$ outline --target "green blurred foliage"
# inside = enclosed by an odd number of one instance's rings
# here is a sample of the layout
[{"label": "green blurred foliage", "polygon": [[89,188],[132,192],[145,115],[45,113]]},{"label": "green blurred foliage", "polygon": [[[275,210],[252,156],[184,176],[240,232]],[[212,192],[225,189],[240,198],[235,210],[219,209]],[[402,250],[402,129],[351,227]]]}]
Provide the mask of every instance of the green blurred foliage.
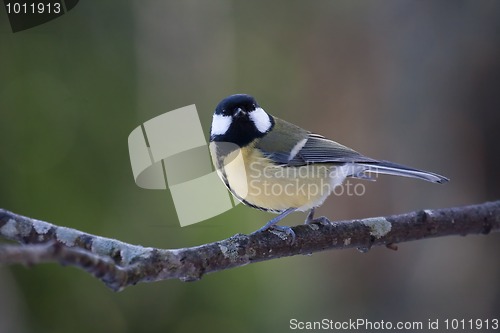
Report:
[{"label": "green blurred foliage", "polygon": [[[0,206],[24,215],[137,244],[167,248],[197,245],[259,228],[271,215],[240,206],[220,216],[193,226],[180,229],[169,192],[142,190],[134,184],[128,156],[127,136],[137,125],[164,112],[195,103],[207,135],[214,106],[222,97],[239,92],[252,93],[269,112],[335,139],[373,157],[390,160],[442,173],[453,180],[444,186],[386,177],[368,185],[363,197],[331,197],[320,212],[332,218],[350,218],[389,214],[416,209],[474,203],[499,197],[500,57],[500,1],[325,1],[188,1],[81,1],[72,11],[49,23],[13,35],[4,10],[0,12]],[[186,332],[207,331],[230,332],[289,332],[289,320],[346,320],[360,318],[391,321],[406,320],[492,318],[500,313],[498,235],[438,239],[405,244],[395,253],[378,247],[365,255],[352,250],[281,259],[208,275],[196,283],[169,281],[131,287],[120,293],[109,292],[101,283],[78,270],[54,265],[0,268],[0,332]],[[287,224],[301,223],[302,214],[286,219]]]}]

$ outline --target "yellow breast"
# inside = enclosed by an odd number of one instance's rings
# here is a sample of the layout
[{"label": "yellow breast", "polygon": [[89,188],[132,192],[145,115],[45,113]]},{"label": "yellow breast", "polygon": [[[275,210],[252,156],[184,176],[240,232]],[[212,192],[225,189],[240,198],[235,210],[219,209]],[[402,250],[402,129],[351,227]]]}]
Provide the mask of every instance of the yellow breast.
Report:
[{"label": "yellow breast", "polygon": [[321,204],[332,191],[332,184],[330,176],[335,167],[330,164],[314,164],[296,167],[289,167],[276,165],[262,155],[258,149],[243,148],[233,152],[224,158],[219,174],[226,181],[231,192],[244,203],[266,210],[277,211],[282,211],[289,208],[295,208],[304,211]]}]

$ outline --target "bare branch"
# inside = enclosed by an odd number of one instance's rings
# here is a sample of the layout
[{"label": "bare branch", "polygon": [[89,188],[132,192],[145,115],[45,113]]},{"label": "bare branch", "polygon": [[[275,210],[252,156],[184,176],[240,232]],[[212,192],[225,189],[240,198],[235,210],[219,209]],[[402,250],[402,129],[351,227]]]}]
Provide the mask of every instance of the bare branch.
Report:
[{"label": "bare branch", "polygon": [[293,245],[284,233],[274,230],[248,235],[238,234],[221,241],[188,248],[172,249],[159,249],[128,244],[116,240],[88,234],[77,230],[58,226],[0,209],[0,235],[8,239],[16,241],[24,245],[0,245],[0,263],[11,264],[15,263],[34,264],[52,262],[79,267],[100,279],[113,290],[120,290],[128,286],[141,282],[150,282],[168,279],[180,279],[184,281],[199,280],[204,274],[261,261],[300,254],[308,254],[329,249],[357,248],[363,251],[369,250],[373,245],[385,245],[393,249],[397,243],[427,238],[451,235],[487,234],[493,231],[500,231],[500,200],[476,205],[434,210],[424,210],[405,214],[356,220],[295,226],[293,229],[297,237]]}]

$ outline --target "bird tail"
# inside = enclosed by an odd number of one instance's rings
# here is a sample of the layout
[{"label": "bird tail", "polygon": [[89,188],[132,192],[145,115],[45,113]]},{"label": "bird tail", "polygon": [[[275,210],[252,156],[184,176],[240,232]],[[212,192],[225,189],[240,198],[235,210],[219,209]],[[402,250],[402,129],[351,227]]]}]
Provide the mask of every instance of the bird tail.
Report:
[{"label": "bird tail", "polygon": [[365,179],[370,178],[366,173],[374,173],[392,175],[401,176],[420,179],[436,183],[444,183],[450,180],[445,177],[435,173],[416,169],[412,168],[402,165],[387,161],[378,161],[376,162],[360,163],[356,163],[357,165],[362,167],[361,172],[357,174],[353,174],[352,177]]}]

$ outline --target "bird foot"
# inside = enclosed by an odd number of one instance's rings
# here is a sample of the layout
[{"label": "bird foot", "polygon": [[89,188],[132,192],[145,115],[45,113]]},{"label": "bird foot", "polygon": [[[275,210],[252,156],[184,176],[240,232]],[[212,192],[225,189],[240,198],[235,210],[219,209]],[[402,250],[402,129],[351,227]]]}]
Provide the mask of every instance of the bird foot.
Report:
[{"label": "bird foot", "polygon": [[331,222],[327,217],[323,216],[322,216],[318,218],[314,218],[314,216],[315,208],[312,208],[309,213],[304,223],[305,224],[319,223],[322,225],[330,225],[331,223]]},{"label": "bird foot", "polygon": [[306,221],[305,223],[308,224],[314,223],[318,223],[325,226],[331,225],[331,221],[326,217],[325,216],[321,216],[321,217],[316,218],[310,221]]},{"label": "bird foot", "polygon": [[287,226],[275,225],[274,225],[268,229],[269,231],[270,232],[276,235],[282,239],[283,240],[289,239],[288,238],[289,236],[291,240],[291,244],[294,244],[296,240],[296,235],[292,228]]}]

